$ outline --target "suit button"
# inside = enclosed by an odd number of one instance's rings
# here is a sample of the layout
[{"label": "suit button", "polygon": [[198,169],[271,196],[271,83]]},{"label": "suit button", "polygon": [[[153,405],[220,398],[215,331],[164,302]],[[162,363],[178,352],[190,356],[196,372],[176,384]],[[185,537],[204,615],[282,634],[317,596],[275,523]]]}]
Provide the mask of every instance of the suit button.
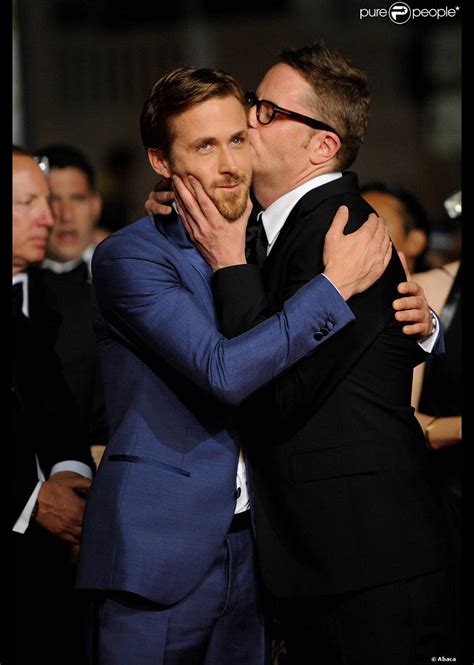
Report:
[{"label": "suit button", "polygon": [[328,319],[326,322],[326,326],[329,331],[330,331],[334,328],[334,324],[331,319]]},{"label": "suit button", "polygon": [[326,327],[322,327],[321,330],[321,334],[322,332],[323,336],[327,336],[329,331],[328,330]]},{"label": "suit button", "polygon": [[314,338],[317,342],[318,341],[322,340],[324,336],[322,332],[318,331],[319,332],[314,333]]},{"label": "suit button", "polygon": [[239,487],[235,490],[234,495],[234,499],[238,499],[240,497],[241,493],[241,488]]}]

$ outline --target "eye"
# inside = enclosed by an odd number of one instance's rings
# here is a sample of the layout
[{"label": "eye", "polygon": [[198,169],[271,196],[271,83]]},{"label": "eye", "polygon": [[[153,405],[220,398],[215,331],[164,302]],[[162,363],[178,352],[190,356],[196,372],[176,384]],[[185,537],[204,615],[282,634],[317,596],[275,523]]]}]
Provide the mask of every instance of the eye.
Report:
[{"label": "eye", "polygon": [[18,205],[22,206],[27,207],[31,205],[35,199],[35,197],[29,197],[20,201],[16,201],[15,204]]},{"label": "eye", "polygon": [[247,133],[243,133],[233,137],[231,140],[231,145],[239,147],[240,146],[244,145],[247,141]]},{"label": "eye", "polygon": [[207,152],[210,150],[211,146],[211,144],[207,142],[203,142],[199,147],[199,151],[206,152]]}]

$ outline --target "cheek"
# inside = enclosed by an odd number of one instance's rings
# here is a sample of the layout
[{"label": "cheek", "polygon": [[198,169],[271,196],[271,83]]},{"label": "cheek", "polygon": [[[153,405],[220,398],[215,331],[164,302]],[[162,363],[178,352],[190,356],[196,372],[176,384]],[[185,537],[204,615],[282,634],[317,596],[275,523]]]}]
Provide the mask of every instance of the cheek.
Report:
[{"label": "cheek", "polygon": [[12,227],[13,243],[18,245],[27,241],[29,234],[29,230],[33,226],[26,221],[17,217],[13,217],[13,223]]}]

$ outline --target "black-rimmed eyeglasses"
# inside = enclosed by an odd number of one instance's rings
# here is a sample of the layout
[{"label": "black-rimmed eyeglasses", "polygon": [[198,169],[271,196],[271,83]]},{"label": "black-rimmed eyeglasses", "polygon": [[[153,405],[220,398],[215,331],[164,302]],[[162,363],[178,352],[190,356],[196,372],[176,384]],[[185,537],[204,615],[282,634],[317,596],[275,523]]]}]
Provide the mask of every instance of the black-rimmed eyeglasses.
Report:
[{"label": "black-rimmed eyeglasses", "polygon": [[274,119],[277,113],[292,119],[303,123],[315,129],[320,129],[330,131],[334,133],[341,138],[336,130],[327,124],[307,116],[281,107],[270,101],[257,99],[256,95],[254,91],[246,91],[246,98],[247,102],[250,107],[256,106],[256,114],[258,122],[263,125],[269,125]]}]

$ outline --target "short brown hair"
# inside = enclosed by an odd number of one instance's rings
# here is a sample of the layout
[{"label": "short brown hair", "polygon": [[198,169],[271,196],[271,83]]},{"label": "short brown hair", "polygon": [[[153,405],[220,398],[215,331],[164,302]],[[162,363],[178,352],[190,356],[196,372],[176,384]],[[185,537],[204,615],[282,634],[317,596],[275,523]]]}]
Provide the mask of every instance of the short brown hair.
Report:
[{"label": "short brown hair", "polygon": [[292,67],[311,85],[314,93],[307,101],[312,108],[316,118],[334,127],[341,138],[341,147],[337,155],[338,164],[341,169],[347,169],[355,160],[367,128],[370,99],[366,74],[338,52],[329,48],[321,41],[312,45],[298,49],[285,49],[280,55],[278,61]]},{"label": "short brown hair", "polygon": [[162,76],[154,85],[147,100],[144,104],[140,119],[140,126],[142,141],[146,150],[152,148],[161,152],[168,158],[172,139],[170,132],[169,120],[173,117],[200,103],[216,97],[234,96],[245,106],[245,95],[235,78],[223,71],[209,68],[179,67]]}]

